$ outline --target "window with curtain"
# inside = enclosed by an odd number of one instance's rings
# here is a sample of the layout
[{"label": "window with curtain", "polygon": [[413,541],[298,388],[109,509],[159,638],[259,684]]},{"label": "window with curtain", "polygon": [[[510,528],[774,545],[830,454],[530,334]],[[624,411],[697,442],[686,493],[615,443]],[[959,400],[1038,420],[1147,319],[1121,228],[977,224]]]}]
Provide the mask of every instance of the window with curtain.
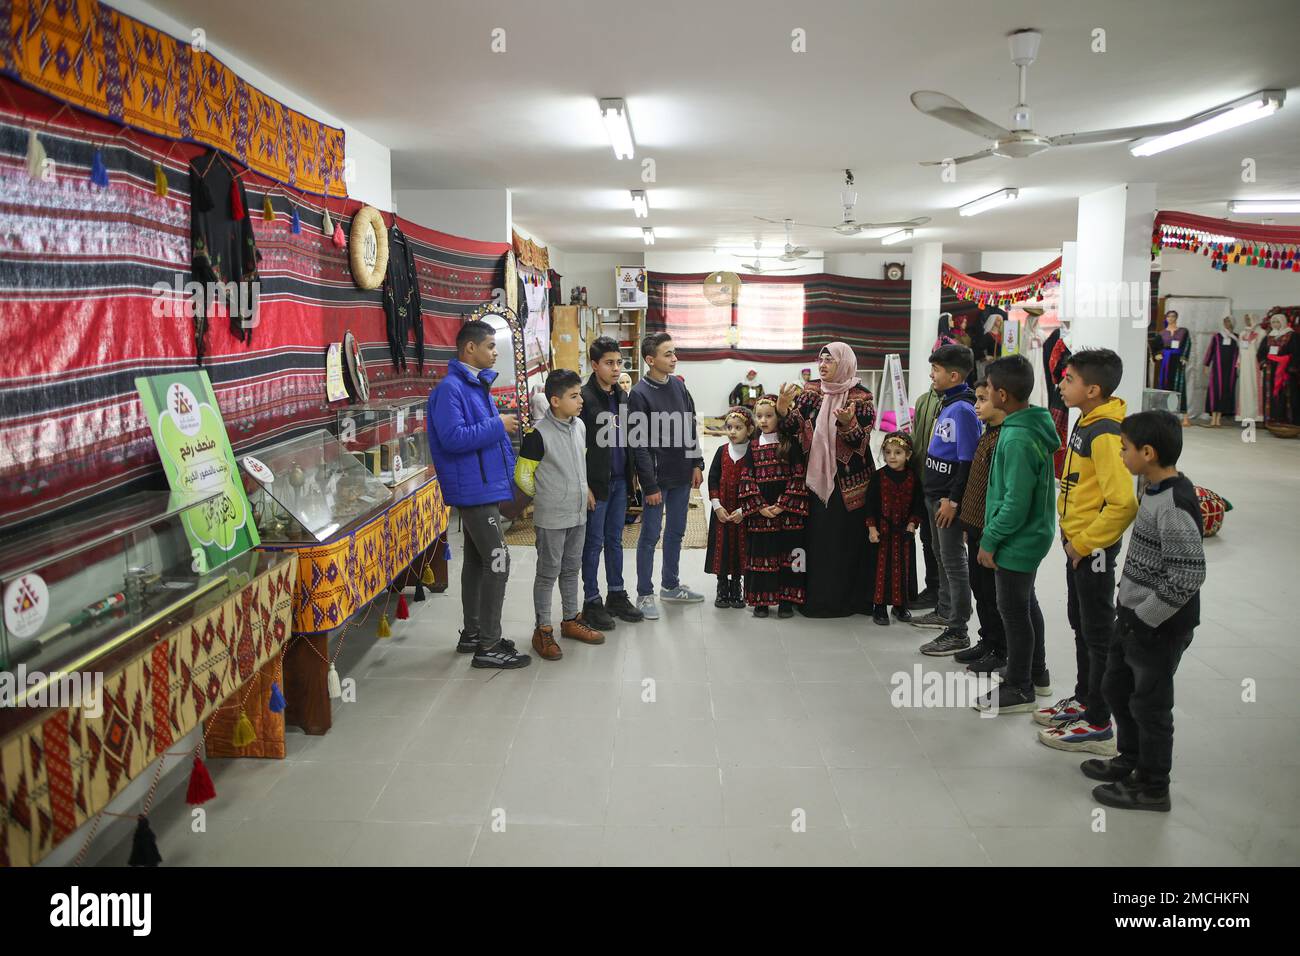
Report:
[{"label": "window with curtain", "polygon": [[739,334],[738,347],[743,349],[798,350],[803,347],[803,337],[805,302],[804,286],[797,283],[751,283],[742,285],[739,299],[737,322]]}]

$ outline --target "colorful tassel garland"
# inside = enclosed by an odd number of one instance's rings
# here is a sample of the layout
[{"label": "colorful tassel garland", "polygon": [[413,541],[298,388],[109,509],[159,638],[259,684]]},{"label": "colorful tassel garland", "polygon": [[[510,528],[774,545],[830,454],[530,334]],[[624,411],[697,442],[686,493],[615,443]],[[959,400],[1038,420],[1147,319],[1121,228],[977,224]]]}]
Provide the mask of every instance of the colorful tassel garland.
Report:
[{"label": "colorful tassel garland", "polygon": [[198,806],[216,797],[215,787],[208,771],[200,758],[195,756],[191,776],[187,790],[186,803],[192,806]]},{"label": "colorful tassel garland", "polygon": [[332,699],[337,699],[342,697],[341,680],[334,664],[330,663],[327,681],[328,691],[328,696]]},{"label": "colorful tassel garland", "polygon": [[26,160],[28,173],[31,178],[38,179],[43,177],[47,159],[46,151],[35,130],[29,130]]},{"label": "colorful tassel garland", "polygon": [[389,638],[392,634],[388,618],[386,614],[382,614],[378,625],[377,638]]},{"label": "colorful tassel garland", "polygon": [[231,218],[236,221],[240,221],[245,218],[246,214],[239,183],[237,180],[232,182],[230,200]]},{"label": "colorful tassel garland", "polygon": [[269,705],[269,710],[273,713],[283,713],[287,705],[278,681],[273,682]]},{"label": "colorful tassel garland", "polygon": [[141,816],[138,821],[132,844],[132,848],[128,861],[128,865],[134,867],[156,867],[163,861],[157,847],[156,838],[148,822],[147,817]]},{"label": "colorful tassel garland", "polygon": [[276,218],[275,211],[269,193],[264,197],[263,210],[263,217],[264,221],[273,222]]},{"label": "colorful tassel garland", "polygon": [[236,725],[232,739],[232,745],[237,748],[242,748],[256,740],[256,734],[247,713],[241,709],[240,717]]},{"label": "colorful tassel garland", "polygon": [[423,584],[417,582],[413,597],[413,602],[422,602],[426,600]]},{"label": "colorful tassel garland", "polygon": [[421,576],[421,582],[423,585],[431,587],[436,585],[436,580],[431,568],[426,564],[423,569]]},{"label": "colorful tassel garland", "polygon": [[291,233],[295,235],[301,234],[302,228],[300,215],[298,209],[295,207],[292,212],[291,221]]},{"label": "colorful tassel garland", "polygon": [[332,236],[332,242],[336,248],[343,249],[346,245],[346,237],[343,231],[341,224],[336,224]]},{"label": "colorful tassel garland", "polygon": [[332,236],[333,232],[333,222],[330,216],[328,209],[326,208],[323,215],[321,229],[323,235],[328,236]]},{"label": "colorful tassel garland", "polygon": [[109,174],[103,159],[101,151],[97,149],[94,154],[91,171],[91,179],[94,184],[102,188],[107,188],[109,185]]},{"label": "colorful tassel garland", "polygon": [[155,193],[160,198],[165,198],[169,192],[169,186],[166,174],[161,164],[155,163]]},{"label": "colorful tassel garland", "polygon": [[403,620],[409,619],[409,609],[404,595],[399,595],[399,598],[396,611],[396,619]]}]

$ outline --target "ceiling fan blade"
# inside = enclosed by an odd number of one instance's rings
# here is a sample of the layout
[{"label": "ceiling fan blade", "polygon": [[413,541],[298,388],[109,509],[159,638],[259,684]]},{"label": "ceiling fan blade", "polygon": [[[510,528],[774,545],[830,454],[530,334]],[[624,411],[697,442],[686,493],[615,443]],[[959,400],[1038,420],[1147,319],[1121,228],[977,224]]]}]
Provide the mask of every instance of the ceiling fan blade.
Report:
[{"label": "ceiling fan blade", "polygon": [[870,223],[858,223],[859,228],[863,230],[871,230],[887,228],[912,228],[922,226],[930,222],[930,217],[917,217],[913,219],[902,221]]},{"label": "ceiling fan blade", "polygon": [[[952,158],[953,164],[961,164],[989,157],[994,155],[992,148],[990,148],[979,152],[959,157]],[[926,166],[939,166],[944,164],[947,160],[939,161],[922,161],[919,165]]]},{"label": "ceiling fan blade", "polygon": [[1163,135],[1180,129],[1189,124],[1185,120],[1168,123],[1065,134],[1054,136],[1048,138],[1053,146],[1083,145],[1129,141],[1152,136]]},{"label": "ceiling fan blade", "polygon": [[911,103],[922,113],[983,137],[994,141],[1010,137],[1010,131],[999,125],[971,111],[959,102],[943,93],[932,91],[917,91],[910,95]]}]

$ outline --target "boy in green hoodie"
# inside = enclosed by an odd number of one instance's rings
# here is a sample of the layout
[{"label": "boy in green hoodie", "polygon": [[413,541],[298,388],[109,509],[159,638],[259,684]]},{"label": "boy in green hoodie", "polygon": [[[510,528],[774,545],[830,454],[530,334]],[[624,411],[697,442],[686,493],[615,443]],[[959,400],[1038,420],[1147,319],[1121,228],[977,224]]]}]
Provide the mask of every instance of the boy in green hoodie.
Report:
[{"label": "boy in green hoodie", "polygon": [[1133,480],[1122,460],[1120,430],[1126,411],[1125,401],[1111,396],[1123,377],[1122,359],[1110,349],[1086,349],[1071,354],[1059,389],[1064,405],[1081,413],[1068,441],[1057,504],[1062,545],[1066,553],[1067,611],[1076,643],[1077,680],[1073,696],[1034,713],[1034,720],[1046,728],[1038,733],[1040,742],[1055,749],[1113,756],[1116,749],[1110,709],[1100,689],[1116,627],[1115,573],[1122,536],[1138,512]]},{"label": "boy in green hoodie", "polygon": [[1028,405],[1035,379],[1033,365],[1022,355],[1011,355],[990,363],[986,370],[992,405],[1006,413],[992,462],[986,503],[985,524],[977,557],[980,564],[995,571],[997,604],[1004,624],[1007,646],[1006,677],[992,692],[977,699],[976,709],[1015,713],[1034,709],[1036,690],[1050,685],[1045,659],[1045,637],[1043,617],[1033,587],[1038,566],[1050,550],[1055,528],[1053,456],[1061,444],[1052,419],[1047,409]]}]

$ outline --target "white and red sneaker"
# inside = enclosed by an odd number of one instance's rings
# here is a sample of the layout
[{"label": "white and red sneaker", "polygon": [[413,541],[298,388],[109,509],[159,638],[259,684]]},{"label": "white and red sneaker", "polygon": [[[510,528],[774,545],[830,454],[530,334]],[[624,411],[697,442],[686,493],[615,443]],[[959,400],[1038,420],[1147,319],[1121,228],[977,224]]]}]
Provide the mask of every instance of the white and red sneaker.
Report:
[{"label": "white and red sneaker", "polygon": [[1115,756],[1117,752],[1112,724],[1098,725],[1090,724],[1081,719],[1046,728],[1038,732],[1038,738],[1041,743],[1051,748],[1065,751],[1091,753],[1103,756]]},{"label": "white and red sneaker", "polygon": [[1035,722],[1046,727],[1053,727],[1063,722],[1067,723],[1082,718],[1086,709],[1084,705],[1074,697],[1070,697],[1059,700],[1051,706],[1034,711],[1032,717]]}]

